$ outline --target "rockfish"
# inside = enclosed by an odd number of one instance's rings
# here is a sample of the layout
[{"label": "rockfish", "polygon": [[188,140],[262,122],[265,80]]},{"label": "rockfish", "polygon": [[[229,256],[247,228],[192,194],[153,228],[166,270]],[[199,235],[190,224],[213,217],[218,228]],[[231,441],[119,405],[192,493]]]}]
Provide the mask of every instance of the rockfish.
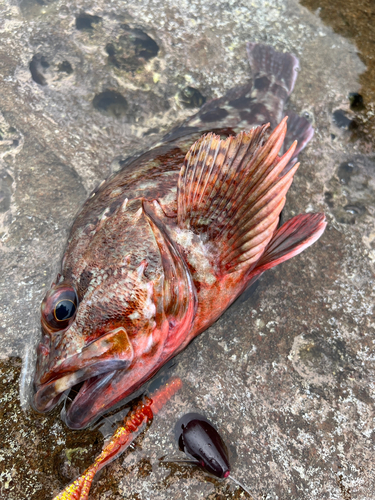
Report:
[{"label": "rockfish", "polygon": [[[136,390],[194,338],[215,322],[234,300],[268,269],[298,254],[318,239],[326,227],[324,214],[301,214],[278,227],[286,195],[298,166],[296,156],[313,135],[313,129],[305,119],[289,112],[289,131],[284,105],[295,84],[298,61],[292,54],[278,53],[268,46],[248,43],[247,48],[253,76],[247,84],[231,89],[225,96],[205,104],[198,113],[167,135],[162,142],[138,157],[130,159],[118,173],[112,175],[91,194],[73,224],[58,278],[46,295],[41,306],[42,339],[38,347],[33,404],[38,411],[45,412],[55,407],[70,388],[80,383],[79,392],[65,414],[66,423],[72,428],[82,428]],[[288,149],[280,155],[285,139]]]}]

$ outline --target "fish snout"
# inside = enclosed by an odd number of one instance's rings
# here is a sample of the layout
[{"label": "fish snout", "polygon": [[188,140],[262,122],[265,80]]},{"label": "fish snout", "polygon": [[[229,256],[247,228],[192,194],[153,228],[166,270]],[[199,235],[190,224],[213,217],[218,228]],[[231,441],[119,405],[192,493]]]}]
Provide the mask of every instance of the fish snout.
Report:
[{"label": "fish snout", "polygon": [[33,402],[34,408],[40,412],[48,412],[59,403],[63,393],[79,383],[96,376],[121,369],[126,369],[131,363],[134,357],[134,350],[125,329],[120,327],[95,340],[86,346],[69,353],[63,351],[61,357],[50,364],[52,352],[51,347],[45,337],[38,347],[38,365],[34,383],[35,391]]}]

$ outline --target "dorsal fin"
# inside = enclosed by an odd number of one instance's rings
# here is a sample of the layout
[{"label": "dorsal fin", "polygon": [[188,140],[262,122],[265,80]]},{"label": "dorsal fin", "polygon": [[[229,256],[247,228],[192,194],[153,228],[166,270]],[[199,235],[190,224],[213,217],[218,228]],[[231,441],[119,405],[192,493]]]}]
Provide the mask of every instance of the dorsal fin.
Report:
[{"label": "dorsal fin", "polygon": [[269,125],[264,125],[223,140],[213,133],[204,136],[192,146],[187,155],[180,173],[178,185],[178,224],[181,229],[189,229],[202,236],[216,256],[216,261],[220,270],[227,273],[249,266],[258,260],[272,237],[278,223],[279,215],[285,203],[285,197],[299,164],[294,165],[288,172],[283,172],[293,155],[296,143],[280,158],[277,156],[286,134],[286,116],[266,141]]}]

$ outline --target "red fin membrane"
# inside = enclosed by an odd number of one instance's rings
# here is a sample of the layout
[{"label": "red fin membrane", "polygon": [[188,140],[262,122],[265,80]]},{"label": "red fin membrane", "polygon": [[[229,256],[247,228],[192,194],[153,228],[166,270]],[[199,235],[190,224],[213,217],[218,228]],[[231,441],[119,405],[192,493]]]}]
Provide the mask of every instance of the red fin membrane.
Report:
[{"label": "red fin membrane", "polygon": [[192,146],[187,155],[180,173],[178,185],[178,223],[181,229],[189,229],[201,235],[212,253],[220,271],[226,273],[248,268],[258,261],[272,237],[277,226],[280,213],[285,203],[285,197],[299,164],[294,165],[287,173],[282,173],[294,155],[295,143],[280,159],[277,155],[282,146],[286,131],[286,117],[266,140],[268,125],[262,126],[222,141],[217,135],[209,134],[204,136]]},{"label": "red fin membrane", "polygon": [[276,231],[268,246],[251,274],[251,278],[297,255],[316,241],[321,236],[324,231],[326,226],[325,215],[322,213],[309,213],[307,214],[301,214],[294,217],[288,221]]}]

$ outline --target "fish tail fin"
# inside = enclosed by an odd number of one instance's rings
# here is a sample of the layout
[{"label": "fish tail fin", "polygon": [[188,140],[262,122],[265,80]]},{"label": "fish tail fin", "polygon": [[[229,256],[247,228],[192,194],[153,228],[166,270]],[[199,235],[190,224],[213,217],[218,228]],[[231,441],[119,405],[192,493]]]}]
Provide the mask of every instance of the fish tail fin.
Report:
[{"label": "fish tail fin", "polygon": [[253,78],[253,82],[251,94],[253,101],[252,118],[254,123],[258,124],[262,123],[262,117],[267,115],[267,121],[270,121],[272,129],[279,122],[284,115],[283,111],[286,102],[293,90],[297,78],[299,67],[299,60],[293,53],[282,53],[274,50],[273,46],[248,42],[246,48]]},{"label": "fish tail fin", "polygon": [[292,54],[277,52],[271,46],[255,43],[247,43],[247,51],[252,77],[246,84],[232,88],[222,97],[208,102],[193,116],[189,118],[181,125],[174,129],[164,137],[163,141],[168,142],[180,137],[197,132],[216,131],[226,135],[236,133],[251,126],[259,125],[270,122],[272,129],[277,125],[284,115],[284,109],[285,103],[293,89],[297,76],[299,65],[297,57]]},{"label": "fish tail fin", "polygon": [[[297,78],[299,67],[299,60],[293,53],[281,53],[274,50],[271,46],[253,43],[248,42],[247,47],[248,57],[254,80],[252,96],[258,102],[264,102],[264,105],[275,109],[284,107],[286,100],[292,92]],[[288,150],[294,141],[298,143],[293,156],[292,162],[297,158],[299,153],[303,150],[314,135],[314,129],[309,121],[305,118],[300,116],[292,110],[287,110],[282,114],[288,117],[288,128],[285,139],[284,146],[284,150]]]},{"label": "fish tail fin", "polygon": [[285,168],[293,157],[296,146],[295,142],[282,157],[278,157],[278,153],[282,146],[287,130],[285,117],[267,139],[269,125],[264,125],[228,138],[224,140],[212,133],[205,135],[193,145],[186,156],[180,172],[178,187],[178,223],[180,228],[190,230],[200,235],[212,256],[218,273],[222,275],[241,270],[247,272],[254,268],[272,239],[277,228],[280,213],[285,203],[285,197],[299,164],[295,164],[287,172]]},{"label": "fish tail fin", "polygon": [[295,82],[297,78],[299,67],[299,60],[293,53],[283,53],[275,51],[272,46],[256,43],[248,42],[246,46],[250,65],[254,79],[254,87],[261,90],[267,88],[271,85],[276,85],[284,90],[289,97],[294,88]]}]

